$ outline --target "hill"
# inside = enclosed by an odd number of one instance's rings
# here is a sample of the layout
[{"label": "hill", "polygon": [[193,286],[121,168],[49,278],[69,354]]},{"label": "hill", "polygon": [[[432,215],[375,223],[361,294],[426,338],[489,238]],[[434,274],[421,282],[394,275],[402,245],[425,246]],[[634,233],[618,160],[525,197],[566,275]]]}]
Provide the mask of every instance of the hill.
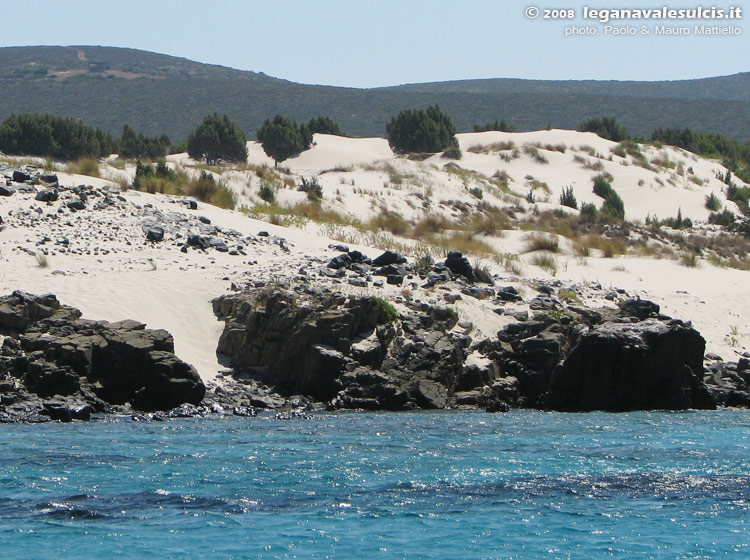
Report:
[{"label": "hill", "polygon": [[494,80],[472,80],[364,89],[299,84],[256,73],[194,62],[181,58],[124,48],[82,46],[12,47],[0,49],[0,119],[20,112],[45,112],[74,117],[119,135],[124,122],[149,135],[166,133],[176,140],[184,138],[209,112],[227,113],[251,138],[264,119],[279,112],[301,121],[323,113],[332,116],[347,133],[357,136],[383,136],[385,123],[392,115],[405,108],[439,103],[453,118],[459,130],[470,131],[474,124],[505,118],[522,130],[533,130],[547,127],[572,128],[588,116],[615,115],[635,134],[645,135],[657,127],[684,127],[715,132],[744,142],[750,140],[750,73],[706,79],[665,82]]}]

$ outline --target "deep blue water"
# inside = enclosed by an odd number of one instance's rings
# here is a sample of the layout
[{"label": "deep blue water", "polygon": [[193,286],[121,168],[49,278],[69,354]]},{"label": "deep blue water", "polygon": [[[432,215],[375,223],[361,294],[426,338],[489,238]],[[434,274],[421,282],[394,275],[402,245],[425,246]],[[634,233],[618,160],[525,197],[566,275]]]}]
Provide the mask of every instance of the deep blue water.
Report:
[{"label": "deep blue water", "polygon": [[322,414],[311,420],[276,421],[272,417],[177,420],[160,423],[102,420],[86,424],[0,426],[0,558],[343,558],[423,558],[450,559],[507,558],[750,558],[750,412],[732,411],[674,413],[570,414],[519,411],[494,415],[478,412],[375,414]]}]

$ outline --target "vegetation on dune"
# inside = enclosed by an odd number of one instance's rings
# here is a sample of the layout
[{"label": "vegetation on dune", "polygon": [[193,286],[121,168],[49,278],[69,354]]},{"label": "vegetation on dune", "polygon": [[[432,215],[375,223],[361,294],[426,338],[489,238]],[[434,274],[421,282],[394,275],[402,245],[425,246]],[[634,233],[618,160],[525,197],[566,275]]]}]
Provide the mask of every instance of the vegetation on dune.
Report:
[{"label": "vegetation on dune", "polygon": [[187,136],[187,150],[190,157],[197,160],[204,160],[210,165],[222,160],[232,162],[245,162],[248,156],[245,135],[235,123],[231,121],[227,115],[219,116],[216,112],[205,117],[202,123]]},{"label": "vegetation on dune", "polygon": [[[594,178],[593,192],[598,196],[602,197],[604,201],[598,213],[594,212],[590,207],[586,207],[585,216],[592,218],[596,218],[615,221],[623,220],[625,216],[624,204],[621,198],[616,192],[609,182],[605,175],[599,175]],[[581,211],[584,215],[583,207]]]},{"label": "vegetation on dune", "polygon": [[[750,183],[750,142],[743,144],[716,133],[703,132],[686,128],[681,129],[675,128],[656,128],[650,135],[651,141],[658,142],[682,148],[693,153],[706,157],[720,159],[728,170],[736,175],[746,183]],[[731,175],[722,178],[728,186],[731,182]]]},{"label": "vegetation on dune", "polygon": [[389,302],[383,299],[378,297],[374,297],[373,300],[378,306],[380,311],[380,315],[385,322],[392,322],[400,318],[400,315],[394,306]]},{"label": "vegetation on dune", "polygon": [[503,119],[497,120],[483,124],[476,124],[472,127],[474,132],[498,131],[505,132],[512,132],[516,131],[516,127],[512,124]]},{"label": "vegetation on dune", "polygon": [[592,132],[603,138],[614,141],[619,142],[630,139],[630,135],[626,127],[619,122],[615,116],[607,116],[605,117],[591,117],[585,120],[577,126],[577,130],[581,132]]},{"label": "vegetation on dune", "polygon": [[132,186],[139,190],[150,193],[161,193],[190,196],[207,203],[224,208],[235,209],[237,201],[236,196],[231,189],[221,182],[216,180],[212,174],[204,170],[196,177],[190,177],[183,171],[177,171],[169,167],[164,160],[159,160],[156,165],[142,163],[138,161],[136,165],[136,175]]},{"label": "vegetation on dune", "polygon": [[722,207],[722,203],[720,199],[712,192],[710,194],[705,196],[705,208],[714,212],[719,211]]},{"label": "vegetation on dune", "polygon": [[90,158],[100,158],[116,152],[125,158],[140,158],[155,159],[164,157],[170,145],[170,139],[165,135],[154,138],[149,138],[139,133],[127,124],[124,125],[121,139],[113,138],[109,133],[85,124],[74,119],[60,117],[48,114],[23,114],[11,116],[0,125],[0,151],[17,155],[31,155],[69,161]]},{"label": "vegetation on dune", "polygon": [[559,199],[560,205],[568,207],[575,209],[578,209],[578,204],[572,186],[567,186],[569,187],[564,188],[561,194]]},{"label": "vegetation on dune", "polygon": [[261,143],[265,153],[274,160],[276,165],[285,160],[298,155],[311,147],[313,140],[313,135],[317,133],[342,136],[344,135],[336,122],[328,116],[321,115],[312,119],[307,123],[300,124],[282,115],[277,115],[272,119],[266,119],[255,135]]},{"label": "vegetation on dune", "polygon": [[273,159],[276,165],[280,162],[300,154],[310,146],[311,136],[305,127],[302,127],[297,123],[281,115],[277,115],[272,119],[267,119],[258,130],[256,135],[258,140],[262,145],[264,152]]},{"label": "vegetation on dune", "polygon": [[319,116],[310,120],[306,125],[307,133],[311,137],[315,133],[341,136],[346,136],[341,130],[339,126],[330,116],[320,115]]},{"label": "vegetation on dune", "polygon": [[171,144],[169,137],[164,135],[154,138],[149,138],[140,133],[136,133],[130,125],[124,124],[118,152],[121,157],[130,159],[141,158],[145,158],[153,160],[160,158],[164,158]]},{"label": "vegetation on dune", "polygon": [[440,109],[438,105],[432,105],[424,109],[410,109],[401,112],[386,124],[386,131],[388,140],[395,153],[413,153],[418,152],[435,153],[443,151],[451,147],[457,147],[456,129],[450,117]]},{"label": "vegetation on dune", "polygon": [[0,126],[0,151],[8,154],[43,156],[64,160],[76,160],[82,158],[96,158],[108,155],[116,150],[116,143],[108,133],[71,118],[65,118],[47,114],[23,114],[10,116]]}]

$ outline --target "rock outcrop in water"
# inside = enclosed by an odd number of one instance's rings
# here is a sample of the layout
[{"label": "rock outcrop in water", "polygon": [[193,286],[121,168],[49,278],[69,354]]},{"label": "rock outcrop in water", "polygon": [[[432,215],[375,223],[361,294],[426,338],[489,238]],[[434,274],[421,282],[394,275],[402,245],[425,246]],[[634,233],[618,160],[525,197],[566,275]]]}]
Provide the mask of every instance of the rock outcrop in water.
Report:
[{"label": "rock outcrop in water", "polygon": [[709,393],[702,379],[705,342],[698,332],[679,323],[669,325],[657,320],[651,319],[636,323],[606,323],[586,333],[561,364],[553,370],[545,406],[559,411],[580,411],[603,410],[617,412],[636,410],[668,409],[674,410],[715,408],[715,400]]},{"label": "rock outcrop in water", "polygon": [[397,317],[382,300],[302,287],[295,290],[265,289],[224,296],[214,301],[215,314],[227,322],[217,350],[238,378],[261,380],[283,394],[300,393],[331,407],[379,410],[428,409],[467,405],[497,411],[526,407],[571,411],[714,408],[716,400],[702,380],[705,343],[699,333],[689,326],[660,315],[657,304],[640,300],[626,300],[618,313],[570,306],[564,313],[546,308],[545,297],[535,303],[542,310],[531,319],[508,324],[495,339],[473,340],[468,331],[456,330],[457,318],[452,309],[407,302],[408,312]]},{"label": "rock outcrop in water", "polygon": [[458,319],[451,311],[426,305],[404,317],[396,318],[394,310],[382,300],[301,289],[297,291],[275,290],[258,291],[255,295],[245,294],[224,296],[214,301],[214,311],[228,322],[219,343],[218,353],[232,365],[236,376],[258,379],[285,393],[300,393],[328,403],[333,408],[360,408],[380,410],[401,410],[415,408],[444,408],[462,376],[468,339],[450,332]]},{"label": "rock outcrop in water", "polygon": [[81,319],[81,311],[60,304],[54,295],[37,296],[17,291],[0,299],[0,333],[3,339],[0,354],[0,420],[31,420],[49,417],[56,419],[86,418],[93,412],[112,411],[112,405],[130,405],[134,410],[147,411],[172,409],[184,403],[199,404],[205,395],[205,388],[195,369],[175,356],[172,337],[167,331],[146,329],[144,324],[133,321],[110,322]]}]

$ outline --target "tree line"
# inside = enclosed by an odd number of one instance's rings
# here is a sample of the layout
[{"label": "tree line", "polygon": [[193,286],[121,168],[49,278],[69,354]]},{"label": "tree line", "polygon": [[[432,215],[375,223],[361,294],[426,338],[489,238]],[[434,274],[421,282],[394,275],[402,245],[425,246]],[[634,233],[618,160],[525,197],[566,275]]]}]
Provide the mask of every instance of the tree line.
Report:
[{"label": "tree line", "polygon": [[[126,123],[120,138],[72,118],[43,114],[10,115],[0,126],[0,152],[17,155],[32,155],[64,160],[73,160],[85,157],[103,157],[115,152],[128,159],[161,159],[171,152],[187,151],[191,158],[212,163],[223,161],[244,162],[247,158],[246,135],[228,116],[214,113],[207,116],[199,126],[190,133],[184,142],[174,145],[166,134],[151,138],[137,132]],[[604,138],[615,141],[659,142],[679,147],[700,155],[722,159],[727,168],[744,181],[750,183],[750,142],[743,145],[722,135],[686,129],[655,129],[648,139],[632,137],[626,128],[612,116],[589,118],[578,125],[577,130],[593,132]],[[386,136],[393,150],[398,153],[434,153],[446,150],[459,154],[455,127],[450,117],[435,104],[425,108],[403,110],[386,123]],[[255,134],[266,154],[277,163],[298,155],[313,146],[313,135],[317,133],[345,136],[337,124],[331,117],[321,115],[305,123],[298,123],[282,115],[277,115],[262,124]],[[512,131],[516,128],[503,119],[473,126],[475,131],[501,130]]]}]

